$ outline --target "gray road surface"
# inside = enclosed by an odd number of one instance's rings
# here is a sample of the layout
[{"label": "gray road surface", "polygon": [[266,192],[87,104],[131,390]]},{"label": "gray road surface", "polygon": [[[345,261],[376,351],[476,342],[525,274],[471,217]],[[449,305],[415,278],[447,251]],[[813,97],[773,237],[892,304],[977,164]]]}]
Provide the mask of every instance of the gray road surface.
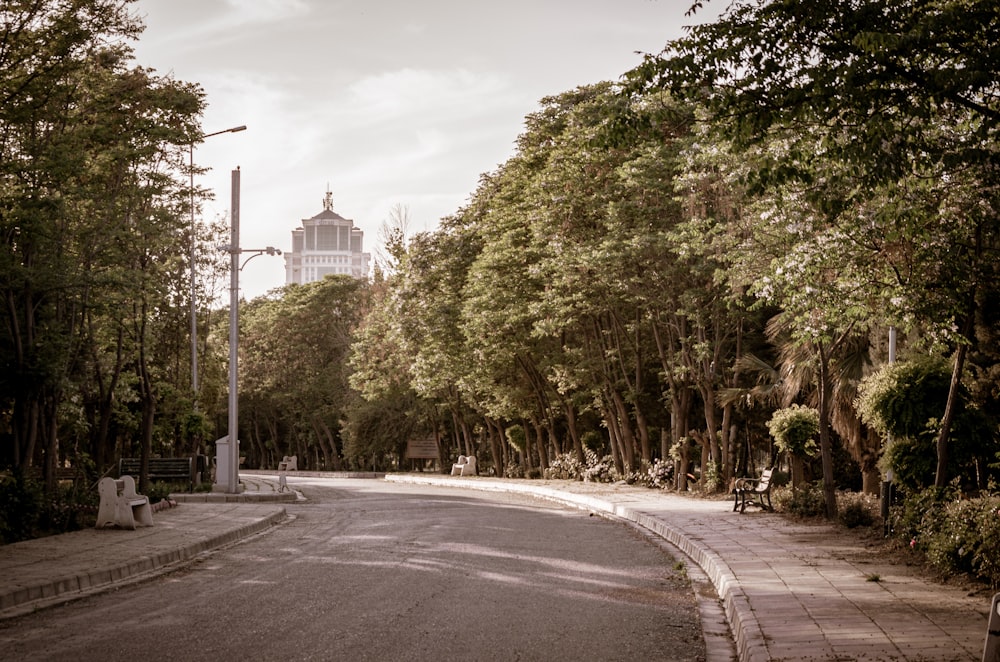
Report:
[{"label": "gray road surface", "polygon": [[438,660],[704,660],[705,649],[692,590],[672,557],[627,526],[516,495],[460,492],[429,486],[392,485],[377,481],[317,481],[304,488],[311,501],[287,507],[293,521],[248,541],[217,552],[183,570],[148,582],[0,623],[0,647],[14,660]]}]

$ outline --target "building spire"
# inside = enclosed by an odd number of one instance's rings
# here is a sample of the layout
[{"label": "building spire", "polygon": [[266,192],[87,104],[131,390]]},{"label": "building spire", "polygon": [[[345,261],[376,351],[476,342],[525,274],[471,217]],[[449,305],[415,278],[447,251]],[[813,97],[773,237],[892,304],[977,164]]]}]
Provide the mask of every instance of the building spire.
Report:
[{"label": "building spire", "polygon": [[332,193],[330,189],[329,183],[328,182],[327,190],[324,199],[323,204],[324,210],[332,211]]}]

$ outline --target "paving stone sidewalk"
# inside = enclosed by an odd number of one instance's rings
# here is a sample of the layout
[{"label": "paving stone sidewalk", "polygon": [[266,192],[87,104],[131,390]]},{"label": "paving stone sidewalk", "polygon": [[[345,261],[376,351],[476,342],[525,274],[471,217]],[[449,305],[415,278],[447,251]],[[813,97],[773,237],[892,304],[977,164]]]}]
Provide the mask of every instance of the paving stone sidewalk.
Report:
[{"label": "paving stone sidewalk", "polygon": [[0,618],[8,618],[116,585],[144,579],[177,564],[189,561],[202,553],[248,537],[281,522],[286,516],[285,507],[271,502],[253,503],[232,501],[219,503],[195,503],[157,509],[154,513],[155,526],[136,530],[88,529],[0,546]]}]

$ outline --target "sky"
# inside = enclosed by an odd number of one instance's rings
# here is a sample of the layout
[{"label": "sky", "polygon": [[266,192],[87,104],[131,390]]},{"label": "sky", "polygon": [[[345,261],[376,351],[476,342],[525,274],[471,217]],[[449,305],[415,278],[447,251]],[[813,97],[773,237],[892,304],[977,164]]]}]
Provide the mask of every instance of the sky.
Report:
[{"label": "sky", "polygon": [[[205,134],[245,124],[247,131],[210,137],[195,148],[195,163],[210,170],[195,181],[216,194],[204,207],[202,219],[230,218],[232,169],[240,168],[240,243],[244,250],[271,247],[290,250],[292,230],[323,210],[324,193],[331,191],[334,211],[364,230],[365,251],[375,255],[379,228],[397,204],[408,210],[411,233],[436,229],[439,220],[462,209],[476,189],[481,174],[491,172],[511,157],[526,116],[539,109],[539,100],[588,84],[615,79],[642,62],[642,53],[657,53],[687,25],[708,20],[722,7],[712,7],[686,18],[691,0],[257,0],[138,0],[132,8],[147,27],[134,47],[136,64],[202,87],[208,104],[201,124]],[[246,264],[240,276],[241,295],[250,300],[284,284],[284,259],[263,255]]]}]

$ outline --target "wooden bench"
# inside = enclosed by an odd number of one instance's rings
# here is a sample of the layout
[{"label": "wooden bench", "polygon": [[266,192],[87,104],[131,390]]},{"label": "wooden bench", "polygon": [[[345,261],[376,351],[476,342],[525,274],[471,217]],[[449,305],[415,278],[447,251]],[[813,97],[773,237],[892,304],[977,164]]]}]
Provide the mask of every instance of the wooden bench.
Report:
[{"label": "wooden bench", "polygon": [[98,490],[100,499],[97,519],[95,527],[100,528],[112,526],[131,530],[135,530],[137,526],[153,526],[152,513],[148,497],[136,493],[135,483],[131,475],[126,475],[119,479],[104,477],[98,482]]},{"label": "wooden bench", "polygon": [[468,456],[460,455],[457,461],[457,463],[453,464],[451,475],[467,476],[468,475],[477,475],[476,466],[476,460],[475,456]]},{"label": "wooden bench", "polygon": [[[766,510],[773,510],[770,497],[771,480],[773,469],[765,469],[759,478],[740,478],[735,481],[733,490],[734,498],[733,513],[739,508],[740,513],[744,512],[747,505],[757,505]],[[763,503],[766,498],[767,504]]]},{"label": "wooden bench", "polygon": [[[149,458],[148,476],[149,480],[179,482],[188,483],[189,491],[193,491],[195,483],[195,468],[194,457],[182,457],[180,458]],[[141,462],[139,458],[123,458],[120,460],[119,473],[120,477],[128,475],[138,480]]]}]

